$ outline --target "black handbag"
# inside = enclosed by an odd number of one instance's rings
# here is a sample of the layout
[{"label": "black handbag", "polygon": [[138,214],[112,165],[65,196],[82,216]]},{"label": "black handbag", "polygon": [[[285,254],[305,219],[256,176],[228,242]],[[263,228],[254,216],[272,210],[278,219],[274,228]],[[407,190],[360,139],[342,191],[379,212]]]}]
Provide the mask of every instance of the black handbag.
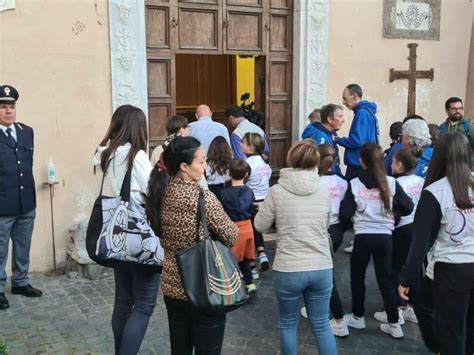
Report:
[{"label": "black handbag", "polygon": [[[185,294],[193,307],[202,312],[229,312],[239,307],[247,301],[247,296],[244,284],[241,279],[238,264],[231,250],[224,245],[221,241],[212,239],[209,234],[204,203],[204,195],[201,190],[198,201],[196,244],[182,251],[176,253],[176,258],[177,264]],[[201,222],[204,230],[204,239],[200,241],[199,234],[199,226]]]},{"label": "black handbag", "polygon": [[108,267],[121,267],[133,264],[142,269],[161,271],[161,267],[164,257],[164,251],[158,238],[148,224],[144,207],[135,200],[130,198],[131,182],[131,167],[127,172],[124,179],[119,197],[108,197],[102,195],[105,176],[104,172],[99,195],[94,204],[86,234],[86,247],[89,257],[98,264]]}]

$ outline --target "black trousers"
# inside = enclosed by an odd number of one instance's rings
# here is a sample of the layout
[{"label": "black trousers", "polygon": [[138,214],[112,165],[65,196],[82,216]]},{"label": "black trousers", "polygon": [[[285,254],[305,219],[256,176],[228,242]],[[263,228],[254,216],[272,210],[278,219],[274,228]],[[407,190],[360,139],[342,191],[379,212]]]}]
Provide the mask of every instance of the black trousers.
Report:
[{"label": "black trousers", "polygon": [[364,306],[365,300],[365,278],[366,270],[370,260],[371,254],[373,257],[375,272],[378,286],[382,296],[389,323],[398,323],[398,317],[397,298],[392,277],[392,236],[385,234],[356,234],[354,240],[354,248],[351,257],[351,278],[352,300],[352,310],[354,315],[358,317],[363,317],[365,310]]},{"label": "black trousers", "polygon": [[414,310],[418,320],[420,330],[425,344],[431,352],[436,353],[440,352],[439,342],[436,336],[436,333],[434,319],[433,287],[433,281],[429,277],[425,276],[421,283],[418,298]]},{"label": "black trousers", "polygon": [[474,263],[454,264],[438,262],[434,266],[434,276],[433,289],[435,316],[436,335],[439,340],[440,349],[442,355],[453,355],[472,354],[474,350],[473,348],[474,330]]},{"label": "black trousers", "polygon": [[196,355],[220,355],[225,331],[226,314],[207,314],[198,312],[193,308],[189,302],[171,298],[164,296],[168,316],[171,350],[171,355],[193,355],[193,347]]},{"label": "black trousers", "polygon": [[361,166],[347,166],[345,177],[347,181],[349,181],[354,178],[358,176],[359,174],[363,169]]},{"label": "black trousers", "polygon": [[[392,238],[393,245],[392,260],[392,266],[394,285],[396,291],[398,289],[399,281],[399,276],[408,256],[409,250],[412,242],[413,236],[413,224],[410,224],[397,228],[393,231]],[[409,298],[409,304],[413,305],[416,303],[417,291],[420,286],[410,287]],[[407,303],[398,298],[398,306],[402,306]],[[422,278],[422,271],[420,267],[419,274],[419,280],[423,279]]]},{"label": "black trousers", "polygon": [[[342,304],[336,287],[334,274],[333,277],[333,287],[330,300],[330,310],[334,318],[339,319],[343,318],[344,313]],[[343,234],[348,228],[347,224],[339,223],[338,224],[330,225],[329,229],[329,233],[332,241],[334,253],[337,251],[343,240]]]}]

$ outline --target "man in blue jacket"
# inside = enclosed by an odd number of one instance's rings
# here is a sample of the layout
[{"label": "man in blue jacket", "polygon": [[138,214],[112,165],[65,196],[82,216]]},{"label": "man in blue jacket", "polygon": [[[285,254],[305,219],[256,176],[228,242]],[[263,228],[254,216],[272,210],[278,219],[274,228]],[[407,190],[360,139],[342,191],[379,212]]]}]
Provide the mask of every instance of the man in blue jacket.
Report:
[{"label": "man in blue jacket", "polygon": [[12,265],[11,290],[12,294],[19,294],[28,297],[40,297],[43,292],[30,286],[28,276],[31,239],[35,218],[36,205],[35,184],[32,171],[33,161],[33,132],[32,128],[16,122],[16,102],[19,96],[17,90],[10,85],[0,86],[0,310],[9,309],[9,303],[5,295],[5,290],[7,275],[5,270],[7,261],[9,239],[12,239]]},{"label": "man in blue jacket", "polygon": [[334,139],[337,135],[337,131],[341,129],[342,125],[345,121],[343,107],[333,104],[329,104],[322,107],[320,111],[320,116],[321,122],[317,122],[311,123],[312,127],[310,131],[307,126],[302,135],[303,140],[304,139],[312,138],[318,145],[323,144],[329,144],[333,146],[335,150],[336,156],[334,164],[332,168],[333,172],[343,178],[340,168],[340,164],[338,151],[338,147],[334,141]]},{"label": "man in blue jacket", "polygon": [[362,99],[363,92],[360,86],[356,84],[350,84],[343,90],[343,104],[348,108],[354,112],[354,117],[350,129],[348,138],[334,138],[337,144],[345,148],[344,162],[347,167],[346,174],[346,179],[349,180],[357,176],[362,169],[359,161],[360,153],[360,148],[366,143],[370,142],[379,144],[379,131],[378,120],[376,116],[377,104]]}]

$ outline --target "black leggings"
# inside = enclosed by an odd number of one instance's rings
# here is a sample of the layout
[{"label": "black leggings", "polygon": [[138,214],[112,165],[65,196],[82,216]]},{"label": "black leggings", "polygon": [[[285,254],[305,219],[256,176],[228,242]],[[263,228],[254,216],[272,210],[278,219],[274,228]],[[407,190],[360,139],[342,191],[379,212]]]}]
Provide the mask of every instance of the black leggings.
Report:
[{"label": "black leggings", "polygon": [[[255,229],[254,224],[254,222],[255,216],[251,219],[254,232],[254,240],[255,248],[257,252],[257,257],[259,252],[258,249],[259,248],[264,248],[264,242],[263,235]],[[262,202],[265,200],[261,199],[263,200],[256,200],[253,202],[259,203],[257,202]]]},{"label": "black leggings", "polygon": [[363,317],[365,310],[364,306],[365,300],[365,276],[371,255],[373,258],[377,283],[383,299],[385,309],[389,323],[398,323],[397,297],[392,277],[392,236],[389,234],[356,234],[354,240],[354,248],[351,257],[351,276],[352,306],[353,314],[358,317]]},{"label": "black leggings", "polygon": [[226,313],[208,314],[197,312],[189,302],[164,296],[168,317],[171,348],[171,355],[193,355],[193,347],[196,355],[220,355],[225,331]]},{"label": "black leggings", "polygon": [[434,269],[433,294],[435,317],[436,336],[439,341],[441,355],[451,355],[472,354],[474,350],[473,348],[474,330],[474,263],[469,263],[455,264],[440,262],[436,262]]},{"label": "black leggings", "polygon": [[[392,266],[394,286],[397,291],[399,283],[399,276],[408,256],[408,255],[413,237],[413,224],[409,224],[404,226],[396,228],[393,232],[392,237],[393,243],[392,262]],[[416,302],[416,292],[419,287],[416,285],[410,288],[409,295],[409,304],[414,305]],[[398,298],[398,306],[403,306],[407,303],[399,298]],[[422,277],[422,271],[420,267],[418,281],[419,283]]]},{"label": "black leggings", "polygon": [[[334,274],[333,277],[333,287],[330,300],[330,310],[334,318],[338,319],[342,319],[344,314],[342,304],[336,287]],[[337,251],[343,240],[343,234],[348,228],[347,224],[341,223],[337,223],[339,224],[330,225],[329,229],[329,233],[331,237],[334,253]]]}]

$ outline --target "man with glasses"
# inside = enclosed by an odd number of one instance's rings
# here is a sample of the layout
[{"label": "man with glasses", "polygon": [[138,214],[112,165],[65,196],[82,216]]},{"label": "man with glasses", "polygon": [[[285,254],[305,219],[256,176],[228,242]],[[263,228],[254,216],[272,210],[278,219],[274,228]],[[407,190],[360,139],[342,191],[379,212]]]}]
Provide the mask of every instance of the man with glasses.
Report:
[{"label": "man with glasses", "polygon": [[470,143],[471,150],[474,150],[474,133],[472,130],[472,125],[469,119],[463,116],[464,112],[463,102],[460,98],[456,97],[451,97],[446,101],[445,105],[446,113],[448,116],[444,122],[440,126],[440,134],[442,135],[448,132],[460,132],[465,135],[466,135]]}]

